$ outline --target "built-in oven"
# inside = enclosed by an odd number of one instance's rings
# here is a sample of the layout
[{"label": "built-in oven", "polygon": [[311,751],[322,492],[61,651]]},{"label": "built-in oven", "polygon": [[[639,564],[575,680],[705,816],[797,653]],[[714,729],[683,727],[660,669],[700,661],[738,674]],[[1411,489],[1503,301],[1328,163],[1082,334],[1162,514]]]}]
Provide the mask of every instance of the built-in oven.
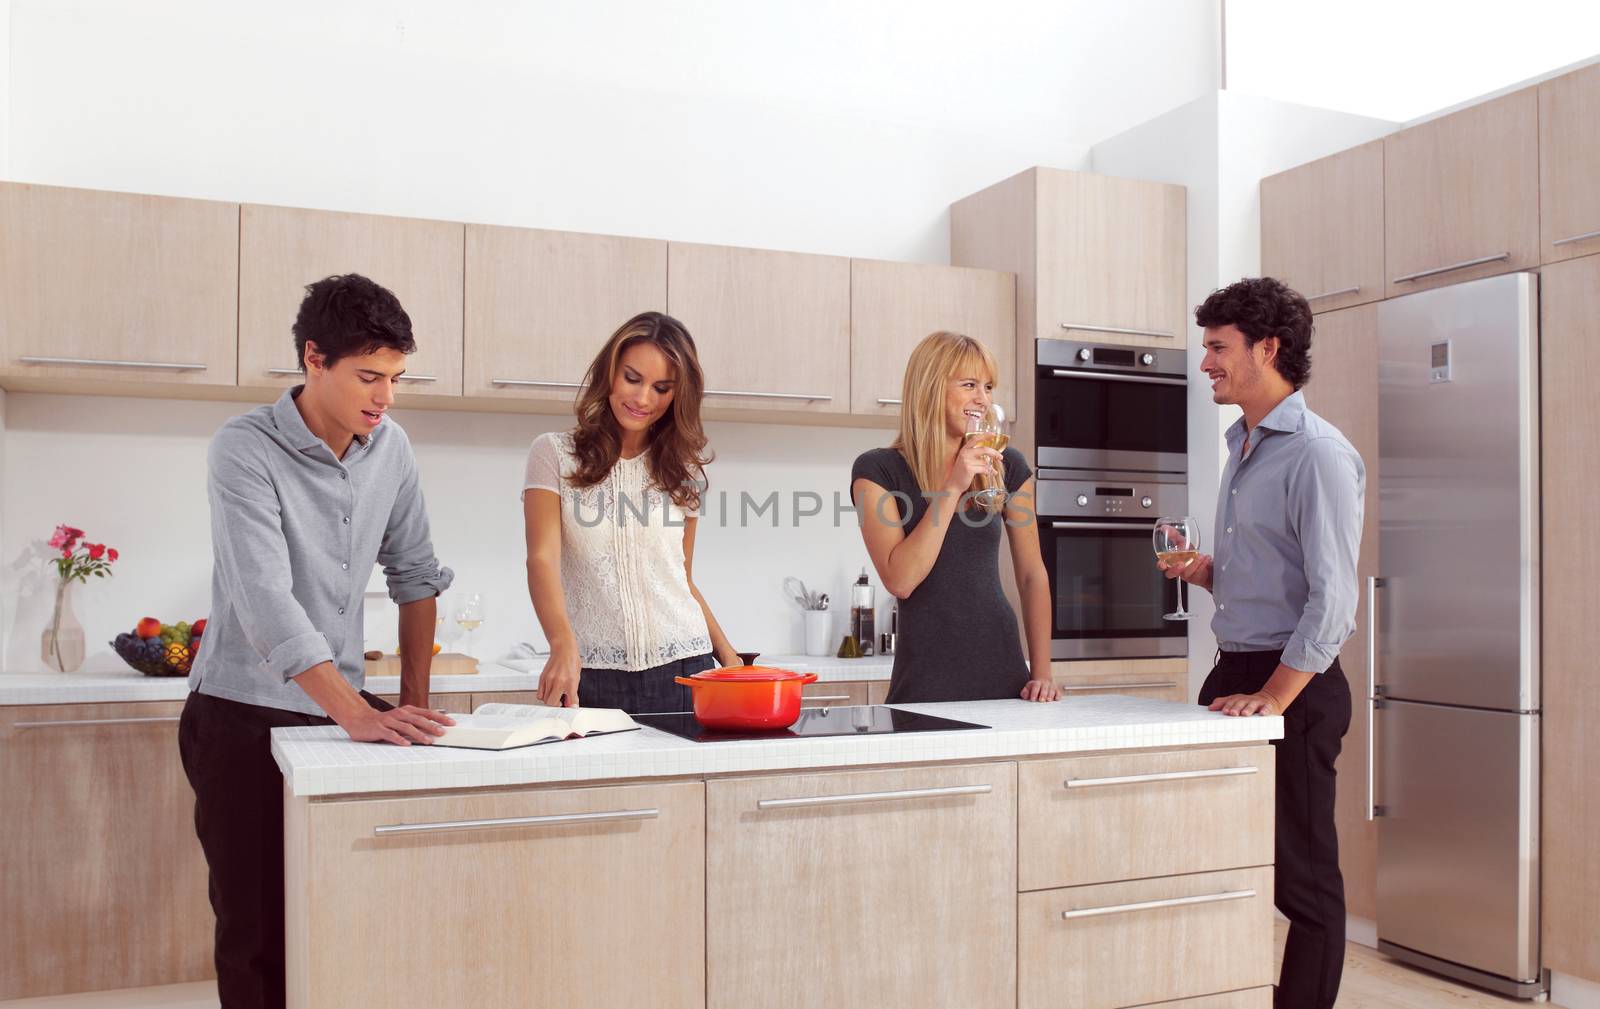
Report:
[{"label": "built-in oven", "polygon": [[1187,354],[1182,350],[1107,346],[1060,340],[1036,341],[1036,452],[1040,541],[1052,591],[1052,656],[1059,660],[1184,656],[1187,652],[1187,622],[1164,620],[1164,615],[1175,610],[1182,583],[1167,579],[1156,567],[1152,538],[1156,518],[1187,514]]},{"label": "built-in oven", "polygon": [[1182,350],[1115,347],[1060,340],[1037,340],[1035,385],[1037,466],[1047,468],[1185,473],[1187,454],[1186,352]]},{"label": "built-in oven", "polygon": [[1157,568],[1152,539],[1156,517],[1186,514],[1187,490],[1184,477],[1105,471],[1072,474],[1040,469],[1036,486],[1041,547],[1049,579],[1052,604],[1052,658],[1063,660],[1183,656],[1187,654],[1187,623],[1163,619],[1176,608],[1180,582],[1167,579]]}]

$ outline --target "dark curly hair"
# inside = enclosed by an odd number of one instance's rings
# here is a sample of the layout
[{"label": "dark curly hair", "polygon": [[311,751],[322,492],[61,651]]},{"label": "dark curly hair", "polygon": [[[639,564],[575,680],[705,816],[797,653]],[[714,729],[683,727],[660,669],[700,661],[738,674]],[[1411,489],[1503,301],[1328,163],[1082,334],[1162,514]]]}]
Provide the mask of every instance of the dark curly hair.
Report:
[{"label": "dark curly hair", "polygon": [[292,329],[298,362],[303,372],[305,344],[312,341],[330,367],[344,357],[367,354],[381,348],[392,348],[406,354],[414,353],[416,349],[410,318],[392,292],[366,277],[353,273],[330,276],[308,285]]},{"label": "dark curly hair", "polygon": [[1274,360],[1275,369],[1297,390],[1310,379],[1313,315],[1305,298],[1274,277],[1243,279],[1211,294],[1195,311],[1196,324],[1203,328],[1233,325],[1244,335],[1248,349],[1270,336],[1278,339],[1278,351]]}]

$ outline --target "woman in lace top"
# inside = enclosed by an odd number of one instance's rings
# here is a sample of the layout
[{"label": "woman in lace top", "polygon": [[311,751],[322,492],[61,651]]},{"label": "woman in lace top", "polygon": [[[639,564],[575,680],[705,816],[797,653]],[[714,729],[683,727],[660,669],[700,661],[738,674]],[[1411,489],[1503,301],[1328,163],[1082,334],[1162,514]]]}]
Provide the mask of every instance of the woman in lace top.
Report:
[{"label": "woman in lace top", "polygon": [[[923,339],[911,354],[903,381],[900,434],[890,447],[870,450],[856,459],[852,473],[852,491],[869,555],[886,588],[900,600],[898,637],[887,700],[891,703],[967,700],[1014,697],[1049,702],[1061,696],[1050,675],[1050,596],[1034,514],[1034,481],[1024,456],[1016,450],[963,445],[967,416],[982,415],[991,401],[997,371],[994,356],[982,343],[960,334],[937,332]],[[1014,564],[1033,673],[1023,658],[1015,611],[1002,590],[998,559],[1003,526]],[[974,501],[970,492],[978,475],[999,464],[1007,495],[988,507]]]},{"label": "woman in lace top", "polygon": [[704,382],[693,340],[679,321],[659,312],[645,312],[628,321],[612,335],[589,368],[576,404],[577,425],[570,431],[540,435],[531,445],[523,490],[529,593],[552,652],[539,680],[539,700],[554,705],[621,708],[632,713],[692,710],[692,697],[675,679],[719,665],[737,665],[738,658],[692,580],[692,560],[705,466],[710,460],[700,419]]}]

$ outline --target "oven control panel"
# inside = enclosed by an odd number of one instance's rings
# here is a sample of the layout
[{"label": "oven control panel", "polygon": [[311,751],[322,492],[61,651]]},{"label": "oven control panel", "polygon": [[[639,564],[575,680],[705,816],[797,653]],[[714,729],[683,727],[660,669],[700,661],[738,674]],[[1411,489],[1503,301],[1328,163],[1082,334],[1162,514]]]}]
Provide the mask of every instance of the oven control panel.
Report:
[{"label": "oven control panel", "polygon": [[1187,510],[1187,489],[1185,484],[1153,481],[1147,476],[1137,480],[1093,479],[1086,480],[1075,474],[1069,477],[1055,475],[1041,469],[1037,483],[1039,515],[1054,517],[1112,517],[1136,519],[1185,514]]},{"label": "oven control panel", "polygon": [[1103,374],[1130,373],[1153,373],[1183,380],[1186,374],[1187,354],[1183,349],[1144,349],[1101,345],[1054,339],[1038,339],[1036,343],[1036,362],[1041,369],[1084,369]]}]

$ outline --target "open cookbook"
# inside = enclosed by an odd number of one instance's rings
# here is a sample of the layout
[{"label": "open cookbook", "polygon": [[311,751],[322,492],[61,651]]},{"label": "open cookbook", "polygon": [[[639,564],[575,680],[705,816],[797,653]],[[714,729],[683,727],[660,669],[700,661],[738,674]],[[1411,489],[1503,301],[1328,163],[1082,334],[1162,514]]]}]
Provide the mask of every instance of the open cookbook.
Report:
[{"label": "open cookbook", "polygon": [[485,703],[477,707],[472,714],[452,715],[456,725],[446,727],[443,735],[435,738],[433,745],[492,750],[503,750],[564,740],[638,729],[640,725],[621,709],[599,708],[570,708],[500,703]]}]

